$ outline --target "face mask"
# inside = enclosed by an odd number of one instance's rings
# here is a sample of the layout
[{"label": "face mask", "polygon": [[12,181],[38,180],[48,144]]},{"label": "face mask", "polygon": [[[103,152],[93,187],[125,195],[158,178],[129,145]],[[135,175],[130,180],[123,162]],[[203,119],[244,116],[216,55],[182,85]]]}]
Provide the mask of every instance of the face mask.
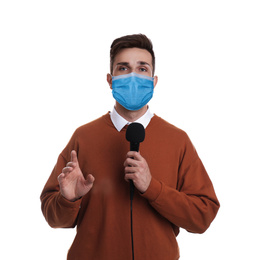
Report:
[{"label": "face mask", "polygon": [[115,100],[128,110],[139,110],[148,103],[151,99],[153,95],[154,87],[154,78],[142,75],[132,72],[133,73],[117,76],[112,76],[112,93]]}]

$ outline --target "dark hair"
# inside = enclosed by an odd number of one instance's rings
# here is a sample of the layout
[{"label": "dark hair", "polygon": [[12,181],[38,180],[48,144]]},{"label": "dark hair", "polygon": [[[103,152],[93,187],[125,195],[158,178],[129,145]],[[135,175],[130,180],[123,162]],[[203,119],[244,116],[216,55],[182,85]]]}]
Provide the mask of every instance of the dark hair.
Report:
[{"label": "dark hair", "polygon": [[129,35],[118,38],[114,40],[111,46],[110,53],[110,71],[112,75],[113,69],[113,64],[116,56],[122,49],[129,48],[138,48],[147,50],[151,55],[152,57],[153,74],[154,76],[155,66],[155,57],[151,40],[144,35],[142,34],[132,34],[134,35]]}]

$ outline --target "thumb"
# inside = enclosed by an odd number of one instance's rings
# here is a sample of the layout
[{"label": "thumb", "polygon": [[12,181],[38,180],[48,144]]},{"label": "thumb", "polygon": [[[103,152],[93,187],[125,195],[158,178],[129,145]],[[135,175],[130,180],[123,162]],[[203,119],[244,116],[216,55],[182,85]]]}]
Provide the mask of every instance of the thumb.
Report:
[{"label": "thumb", "polygon": [[93,175],[89,174],[87,177],[86,181],[85,179],[85,184],[88,185],[92,185],[94,183],[95,179]]},{"label": "thumb", "polygon": [[78,163],[77,154],[75,150],[72,150],[71,153],[71,162]]}]

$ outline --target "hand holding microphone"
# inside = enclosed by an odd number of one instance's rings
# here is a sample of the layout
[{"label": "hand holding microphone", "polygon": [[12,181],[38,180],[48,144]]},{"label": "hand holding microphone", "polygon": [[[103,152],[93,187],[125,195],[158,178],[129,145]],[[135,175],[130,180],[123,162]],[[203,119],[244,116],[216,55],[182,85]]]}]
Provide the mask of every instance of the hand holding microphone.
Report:
[{"label": "hand holding microphone", "polygon": [[145,130],[142,124],[138,123],[131,123],[128,127],[126,133],[126,138],[130,143],[130,152],[127,153],[127,158],[124,163],[125,171],[125,179],[130,180],[131,188],[131,200],[133,196],[133,188],[134,186],[140,191],[138,192],[144,193],[148,188],[150,184],[151,180],[151,174],[147,163],[145,159],[141,155],[138,151],[139,151],[139,144],[144,141],[145,137]]},{"label": "hand holding microphone", "polygon": [[139,152],[133,151],[129,151],[127,154],[127,158],[124,164],[125,168],[125,179],[128,180],[132,180],[134,184],[134,185],[138,190],[139,192],[144,193],[148,188],[150,184],[151,180],[152,177],[150,172],[149,167],[146,161],[141,155]]}]

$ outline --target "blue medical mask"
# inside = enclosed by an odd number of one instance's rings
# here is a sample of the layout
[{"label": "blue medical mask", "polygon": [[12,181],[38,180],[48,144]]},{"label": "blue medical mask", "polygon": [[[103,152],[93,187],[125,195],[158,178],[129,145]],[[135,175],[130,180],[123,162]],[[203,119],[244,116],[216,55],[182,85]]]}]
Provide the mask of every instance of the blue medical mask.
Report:
[{"label": "blue medical mask", "polygon": [[151,99],[153,95],[154,87],[154,78],[152,77],[142,75],[132,72],[133,73],[122,75],[112,77],[112,93],[115,100],[128,110],[139,110],[148,103]]}]

